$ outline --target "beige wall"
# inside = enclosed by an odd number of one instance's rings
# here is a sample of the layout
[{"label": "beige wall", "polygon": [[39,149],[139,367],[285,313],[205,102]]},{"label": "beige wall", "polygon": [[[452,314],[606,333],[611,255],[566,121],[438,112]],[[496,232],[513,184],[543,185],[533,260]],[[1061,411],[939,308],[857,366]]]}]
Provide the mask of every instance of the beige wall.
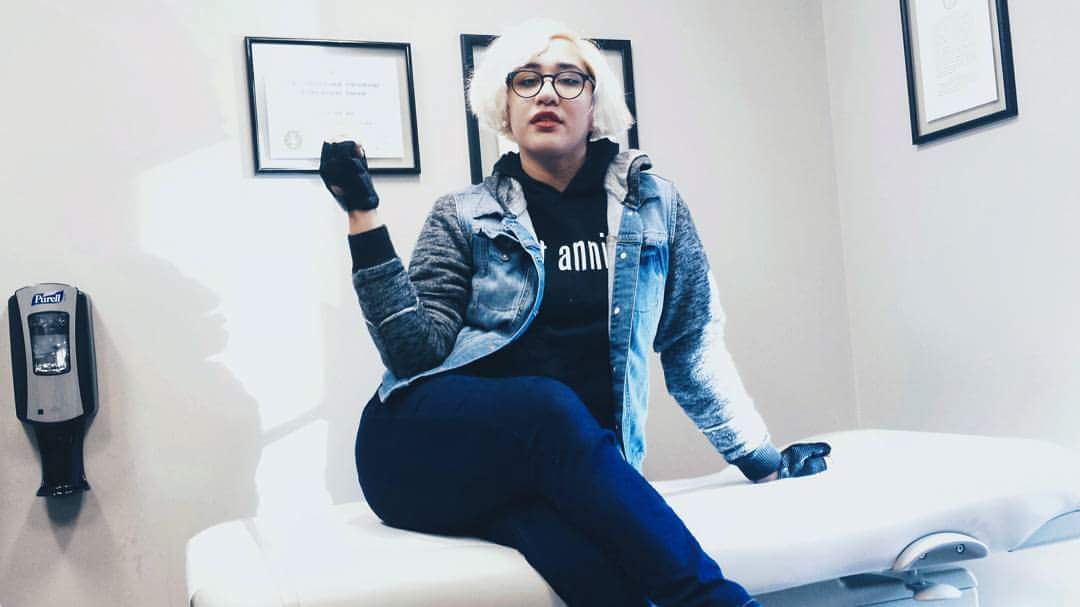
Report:
[{"label": "beige wall", "polygon": [[[1075,448],[1080,447],[1080,315],[1080,286],[1074,277],[1080,253],[1075,227],[1080,220],[1080,182],[1077,178],[1080,47],[1073,25],[1080,17],[1080,6],[1069,2],[1009,4],[1020,117],[922,147],[911,146],[900,17],[897,3],[824,0],[823,7],[837,176],[860,421],[863,426],[1044,438]],[[996,556],[973,564],[987,606],[1052,606],[1080,604],[1074,566],[1080,561],[1080,541],[1021,553]]]},{"label": "beige wall", "polygon": [[[35,497],[40,471],[31,440],[12,413],[12,394],[5,379],[0,398],[0,602],[7,607],[46,605],[183,605],[183,542],[199,530],[225,520],[276,510],[298,511],[361,498],[353,476],[352,442],[361,407],[376,387],[381,368],[350,288],[343,217],[315,177],[253,177],[242,38],[246,35],[401,41],[412,42],[423,175],[376,179],[398,251],[407,256],[432,201],[468,183],[458,33],[491,33],[536,11],[501,2],[379,3],[115,2],[103,3],[20,3],[8,7],[0,27],[5,141],[0,147],[0,288],[6,293],[39,281],[67,281],[89,292],[95,307],[102,408],[86,440],[86,469],[93,490],[80,498],[53,503]],[[656,171],[675,180],[691,207],[716,271],[729,317],[729,343],[746,381],[779,441],[855,425],[855,408],[820,10],[817,3],[680,2],[669,6],[638,1],[547,2],[543,13],[566,16],[587,35],[632,39],[642,146],[653,158]],[[701,474],[723,463],[666,394],[656,366],[647,473],[654,478]],[[11,376],[7,347],[0,355],[0,378]]]}]

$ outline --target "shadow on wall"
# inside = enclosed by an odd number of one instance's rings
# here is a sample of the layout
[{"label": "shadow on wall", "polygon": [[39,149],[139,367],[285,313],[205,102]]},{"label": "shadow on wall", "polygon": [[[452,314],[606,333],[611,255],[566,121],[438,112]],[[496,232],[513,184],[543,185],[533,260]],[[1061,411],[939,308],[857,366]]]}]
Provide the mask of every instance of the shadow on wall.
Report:
[{"label": "shadow on wall", "polygon": [[[354,447],[360,418],[365,405],[377,391],[384,371],[384,367],[367,331],[363,327],[357,332],[341,330],[341,327],[355,327],[357,318],[362,318],[359,304],[352,298],[354,304],[341,307],[324,306],[323,316],[325,320],[323,341],[325,348],[326,392],[318,408],[327,420],[350,420],[347,425],[331,423],[327,437],[326,482],[333,503],[337,504],[364,500],[358,481]],[[361,366],[361,360],[342,359],[341,353],[353,351],[358,340],[371,352],[362,359],[367,362],[367,366]]]},{"label": "shadow on wall", "polygon": [[[311,264],[331,259],[299,238],[289,250],[278,233],[259,220],[268,216],[297,231],[325,226],[318,214],[296,204],[295,194],[307,195],[308,180],[251,180],[241,41],[226,13],[220,22],[202,18],[203,9],[178,3],[142,9],[127,2],[124,6],[28,5],[19,16],[51,26],[12,31],[9,48],[34,60],[12,64],[9,76],[34,94],[9,98],[11,114],[30,118],[12,125],[9,172],[0,176],[5,199],[21,201],[18,216],[26,225],[44,226],[64,238],[44,256],[35,230],[12,231],[0,239],[6,290],[43,281],[66,282],[86,291],[93,305],[101,409],[86,435],[85,464],[91,491],[79,497],[47,500],[34,496],[41,474],[32,439],[14,418],[10,387],[0,396],[0,458],[0,601],[5,605],[79,604],[85,606],[184,604],[186,540],[204,529],[227,520],[252,516],[272,502],[275,490],[304,491],[323,488],[336,503],[363,499],[354,474],[353,445],[358,420],[383,371],[352,295],[339,305],[304,307],[324,285]],[[305,317],[277,335],[274,324],[292,312]],[[325,468],[319,468],[322,444],[315,441],[325,426]],[[347,257],[343,238],[325,249]],[[295,488],[292,480],[312,478],[316,487]],[[11,375],[7,355],[0,356],[0,375]],[[326,214],[339,212],[328,197],[321,201]],[[274,482],[259,485],[259,468]],[[322,355],[320,370],[304,364]],[[214,82],[231,83],[223,95]],[[300,381],[287,374],[301,367]]]},{"label": "shadow on wall", "polygon": [[[323,306],[324,388],[323,398],[317,405],[291,420],[272,429],[263,436],[262,446],[266,447],[318,422],[326,424],[325,486],[333,505],[364,500],[358,483],[354,455],[355,436],[364,406],[377,390],[383,371],[382,364],[366,332],[357,333],[351,330],[361,313],[358,304],[354,306]],[[358,340],[370,348],[371,354],[354,359],[342,357],[342,353],[355,351]]]},{"label": "shadow on wall", "polygon": [[[18,219],[63,237],[42,256],[37,230],[5,231],[3,273],[18,284],[4,284],[7,293],[32,282],[57,281],[73,284],[88,293],[93,305],[101,407],[86,437],[84,455],[91,491],[75,498],[37,498],[41,472],[33,444],[15,419],[8,380],[1,380],[0,414],[7,416],[0,428],[0,600],[6,605],[156,605],[184,603],[184,542],[195,533],[220,521],[253,515],[259,502],[254,479],[262,448],[258,405],[225,366],[209,359],[223,350],[228,337],[214,292],[140,246],[136,177],[142,172],[229,138],[211,79],[222,59],[198,46],[181,5],[146,7],[33,5],[20,10],[18,21],[49,26],[14,28],[6,40],[12,55],[29,59],[5,66],[5,75],[27,94],[8,97],[9,113],[24,118],[11,126],[4,198],[19,201]],[[210,22],[198,34],[212,40]],[[184,234],[196,244],[198,234]],[[0,374],[11,377],[9,365]]]}]

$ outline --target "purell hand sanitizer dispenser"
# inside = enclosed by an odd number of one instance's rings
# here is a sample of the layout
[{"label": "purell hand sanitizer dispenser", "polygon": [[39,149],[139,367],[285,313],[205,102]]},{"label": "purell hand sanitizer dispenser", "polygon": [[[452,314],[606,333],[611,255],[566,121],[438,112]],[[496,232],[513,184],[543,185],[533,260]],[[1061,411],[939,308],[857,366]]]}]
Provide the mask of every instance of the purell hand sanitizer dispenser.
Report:
[{"label": "purell hand sanitizer dispenser", "polygon": [[87,296],[74,287],[57,283],[45,283],[18,289],[8,302],[14,392],[17,417],[31,426],[36,436],[42,467],[43,483],[37,492],[38,496],[62,496],[89,490],[83,468],[83,440],[97,405],[97,388],[90,306]]}]

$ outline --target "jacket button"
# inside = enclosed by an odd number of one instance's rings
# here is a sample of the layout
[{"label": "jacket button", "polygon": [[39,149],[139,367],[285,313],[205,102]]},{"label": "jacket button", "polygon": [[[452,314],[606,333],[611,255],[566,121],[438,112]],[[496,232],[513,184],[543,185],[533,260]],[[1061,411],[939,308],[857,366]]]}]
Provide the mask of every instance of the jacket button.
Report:
[{"label": "jacket button", "polygon": [[614,316],[615,315],[618,315],[620,312],[620,308],[617,306],[616,306],[613,311]]},{"label": "jacket button", "polygon": [[620,258],[626,258],[626,253],[625,251],[620,254]]}]

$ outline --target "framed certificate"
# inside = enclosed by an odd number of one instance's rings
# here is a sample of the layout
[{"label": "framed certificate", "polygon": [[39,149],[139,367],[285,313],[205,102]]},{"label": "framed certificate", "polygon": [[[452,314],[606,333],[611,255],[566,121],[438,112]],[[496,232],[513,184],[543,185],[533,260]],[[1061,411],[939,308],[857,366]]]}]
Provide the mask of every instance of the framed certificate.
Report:
[{"label": "framed certificate", "polygon": [[912,138],[913,145],[925,143],[1010,117],[1017,116],[1018,112],[1006,0],[900,0]]},{"label": "framed certificate", "polygon": [[353,140],[363,145],[371,174],[419,174],[420,162],[410,48],[409,43],[343,41],[245,37],[252,138],[256,174],[317,173],[323,141]]},{"label": "framed certificate", "polygon": [[[466,98],[466,126],[468,139],[471,179],[473,184],[481,183],[485,175],[490,174],[495,163],[504,153],[518,150],[515,142],[488,130],[481,131],[477,119],[468,111],[467,86],[468,78],[480,60],[485,50],[495,39],[495,35],[461,34],[463,82]],[[636,121],[637,114],[635,101],[631,47],[630,40],[593,39],[622,83],[628,108]],[[621,150],[639,147],[637,122],[617,139]]]}]

